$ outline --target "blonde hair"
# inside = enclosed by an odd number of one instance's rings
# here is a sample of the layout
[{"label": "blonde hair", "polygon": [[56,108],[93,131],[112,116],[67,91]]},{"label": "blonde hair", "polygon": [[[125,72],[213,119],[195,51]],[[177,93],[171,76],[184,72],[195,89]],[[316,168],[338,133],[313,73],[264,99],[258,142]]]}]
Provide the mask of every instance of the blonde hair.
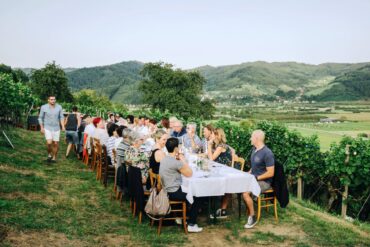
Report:
[{"label": "blonde hair", "polygon": [[138,125],[139,121],[139,118],[135,117],[134,120],[134,125]]},{"label": "blonde hair", "polygon": [[218,145],[221,144],[226,144],[226,136],[224,130],[221,128],[216,128],[216,130],[215,128],[213,132],[215,135],[218,142],[219,140],[219,143],[217,143]]},{"label": "blonde hair", "polygon": [[164,135],[168,133],[162,129],[158,129],[152,136],[153,137],[155,141],[159,139]]},{"label": "blonde hair", "polygon": [[174,117],[170,117],[169,120],[170,122],[174,122],[178,120],[177,118],[173,116]]},{"label": "blonde hair", "polygon": [[260,141],[264,142],[265,138],[265,132],[259,129],[257,130],[256,130],[252,132],[252,136],[253,136],[257,137]]}]

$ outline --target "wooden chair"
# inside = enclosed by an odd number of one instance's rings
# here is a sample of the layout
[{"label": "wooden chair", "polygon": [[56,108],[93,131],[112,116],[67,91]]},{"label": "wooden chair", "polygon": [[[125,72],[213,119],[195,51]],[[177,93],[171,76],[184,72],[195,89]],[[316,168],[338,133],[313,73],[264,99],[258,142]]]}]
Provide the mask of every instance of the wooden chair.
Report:
[{"label": "wooden chair", "polygon": [[97,172],[96,179],[99,180],[101,176],[100,172],[100,168],[102,161],[102,147],[100,143],[100,140],[96,138],[93,138],[93,142],[92,146],[93,152],[93,157],[91,169],[94,171],[97,170]]},{"label": "wooden chair", "polygon": [[88,167],[89,165],[89,157],[90,159],[87,145],[88,138],[89,138],[87,133],[84,133],[83,142],[83,153],[82,160],[84,164]]},{"label": "wooden chair", "polygon": [[114,164],[115,168],[114,181],[113,192],[111,195],[111,199],[113,198],[113,194],[115,195],[115,199],[117,200],[121,198],[122,196],[122,192],[120,191],[118,191],[117,184],[117,173],[118,169],[117,158],[117,153],[116,149],[114,149],[112,150],[113,156],[113,161],[112,163]]},{"label": "wooden chair", "polygon": [[[187,229],[186,220],[186,202],[184,201],[174,201],[170,200],[171,210],[170,214],[175,214],[182,213],[181,218],[182,218],[184,230],[186,234],[188,233]],[[159,192],[162,187],[160,175],[153,173],[152,170],[149,170],[150,180],[153,189],[155,185],[157,189]],[[180,217],[172,216],[174,217],[168,217],[166,216],[159,219],[157,234],[160,235],[162,226],[163,220],[175,220]],[[173,206],[181,206],[180,209],[172,209]],[[154,224],[154,220],[152,218],[151,222],[151,226],[155,225]]]},{"label": "wooden chair", "polygon": [[[276,222],[278,222],[277,200],[275,193],[273,189],[270,189],[266,191],[260,194],[260,195],[258,198],[257,205],[258,203],[257,214],[257,220],[258,222],[261,216],[261,209],[265,207],[267,212],[269,207],[274,207],[274,214]],[[272,201],[273,203],[270,202]]]},{"label": "wooden chair", "polygon": [[35,124],[30,124],[29,126],[29,130],[33,131],[37,131],[38,130],[38,126]]},{"label": "wooden chair", "polygon": [[107,187],[108,181],[108,180],[110,177],[114,178],[115,174],[115,167],[109,163],[107,149],[105,145],[103,145],[102,148],[102,158],[100,164],[100,171],[99,169],[100,176],[99,178],[102,183],[103,183],[104,187]]},{"label": "wooden chair", "polygon": [[144,209],[145,199],[145,195],[142,182],[141,171],[139,168],[129,165],[131,163],[126,162],[128,166],[128,190],[130,198],[130,209],[131,207],[133,217],[135,217],[137,212],[138,213],[139,223],[140,225],[142,221],[142,213]]},{"label": "wooden chair", "polygon": [[240,164],[240,168],[236,168],[242,171],[244,171],[245,161],[245,159],[241,157],[235,156],[237,157],[233,157],[232,166],[234,169],[236,164]]}]

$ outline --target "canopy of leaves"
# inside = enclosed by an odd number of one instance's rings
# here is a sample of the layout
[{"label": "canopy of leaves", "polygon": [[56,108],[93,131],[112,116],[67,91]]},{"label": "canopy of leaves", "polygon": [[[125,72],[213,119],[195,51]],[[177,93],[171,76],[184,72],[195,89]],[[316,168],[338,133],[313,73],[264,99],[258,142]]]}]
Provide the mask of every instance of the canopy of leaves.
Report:
[{"label": "canopy of leaves", "polygon": [[74,99],[68,87],[68,79],[65,73],[61,67],[52,62],[53,63],[47,63],[45,67],[37,70],[33,70],[31,77],[31,87],[34,93],[40,97],[40,99],[45,100],[51,95],[55,96],[58,101],[65,102],[70,102]]},{"label": "canopy of leaves", "polygon": [[0,116],[11,116],[16,117],[28,111],[32,105],[33,105],[37,102],[37,98],[32,95],[30,87],[20,82],[14,82],[12,74],[0,73]]},{"label": "canopy of leaves", "polygon": [[105,113],[109,110],[118,113],[122,114],[127,113],[128,109],[123,104],[117,103],[112,103],[107,96],[103,95],[99,95],[96,91],[90,89],[86,89],[74,93],[74,103],[64,103],[62,107],[68,111],[71,111],[72,106],[75,105],[77,106],[80,112],[90,114],[97,116]]},{"label": "canopy of leaves", "polygon": [[0,64],[0,73],[12,74],[11,75],[14,82],[20,82],[25,83],[29,81],[29,79],[26,73],[19,69],[12,69],[11,67],[4,64]]},{"label": "canopy of leaves", "polygon": [[177,113],[184,118],[187,119],[191,117],[211,117],[215,109],[210,101],[201,101],[201,94],[206,79],[197,72],[189,72],[178,69],[174,69],[172,64],[156,63],[147,63],[141,72],[144,79],[140,82],[139,88],[143,94],[143,99],[144,103],[148,104],[154,109],[158,109],[161,111],[168,111],[171,113]]}]

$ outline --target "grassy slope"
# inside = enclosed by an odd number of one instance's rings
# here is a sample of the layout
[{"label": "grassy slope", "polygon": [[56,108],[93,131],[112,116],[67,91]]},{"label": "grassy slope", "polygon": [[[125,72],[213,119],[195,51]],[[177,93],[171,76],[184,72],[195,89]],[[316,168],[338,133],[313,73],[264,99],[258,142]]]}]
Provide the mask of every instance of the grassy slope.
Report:
[{"label": "grassy slope", "polygon": [[[279,209],[280,223],[274,223],[272,214],[263,213],[262,220],[254,230],[246,231],[242,227],[246,219],[238,220],[235,211],[231,219],[213,225],[207,225],[204,215],[200,218],[200,225],[206,225],[205,233],[184,235],[181,228],[176,226],[164,227],[162,235],[158,239],[154,228],[150,228],[145,220],[142,225],[138,225],[136,220],[131,217],[127,201],[121,209],[118,202],[110,200],[111,188],[105,189],[96,181],[93,173],[89,171],[78,161],[71,157],[67,160],[61,157],[56,166],[48,166],[44,164],[45,154],[42,136],[38,133],[21,130],[7,132],[16,147],[15,151],[5,146],[4,140],[0,139],[0,246],[31,246],[40,245],[65,246],[120,246],[143,245],[162,246],[167,245],[212,246],[229,245],[242,246],[246,243],[258,245],[271,244],[289,246],[313,246],[317,245],[336,246],[362,246],[369,245],[370,226],[358,226],[345,222],[326,214],[322,218],[323,213],[312,210],[294,202],[286,209]],[[64,152],[65,145],[62,143],[62,152],[59,156]],[[1,242],[5,232],[7,237]]]},{"label": "grassy slope", "polygon": [[366,121],[362,122],[346,122],[331,124],[316,124],[312,123],[298,124],[299,123],[292,124],[288,124],[289,129],[294,129],[300,132],[302,135],[307,136],[317,135],[320,141],[321,148],[324,152],[330,149],[330,144],[334,142],[339,142],[344,135],[355,137],[360,133],[370,133],[370,122]]}]

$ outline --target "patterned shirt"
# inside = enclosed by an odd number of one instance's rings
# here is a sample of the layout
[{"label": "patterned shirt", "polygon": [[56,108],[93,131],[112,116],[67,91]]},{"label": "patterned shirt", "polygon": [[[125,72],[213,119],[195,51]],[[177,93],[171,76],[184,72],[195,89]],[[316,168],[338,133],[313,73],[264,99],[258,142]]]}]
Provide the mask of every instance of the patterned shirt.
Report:
[{"label": "patterned shirt", "polygon": [[132,147],[130,147],[125,153],[124,160],[129,162],[128,163],[133,167],[136,167],[140,169],[141,171],[142,178],[146,178],[145,179],[148,177],[149,163],[149,159],[147,154],[139,149]]},{"label": "patterned shirt", "polygon": [[114,163],[113,150],[115,147],[115,142],[117,138],[114,136],[110,136],[112,137],[109,137],[106,143],[107,153],[110,158],[111,158],[112,164]]}]

